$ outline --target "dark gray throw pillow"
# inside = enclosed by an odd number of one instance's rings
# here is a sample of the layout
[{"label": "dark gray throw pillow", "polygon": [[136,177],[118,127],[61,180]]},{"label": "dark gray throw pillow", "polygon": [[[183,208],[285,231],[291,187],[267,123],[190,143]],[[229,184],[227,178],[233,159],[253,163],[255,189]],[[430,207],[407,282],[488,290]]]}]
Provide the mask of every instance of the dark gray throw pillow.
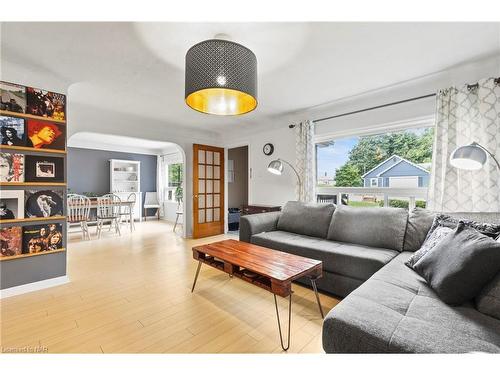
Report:
[{"label": "dark gray throw pillow", "polygon": [[295,201],[288,201],[283,208],[277,224],[277,229],[283,231],[306,235],[315,237],[326,238],[332,215],[335,209],[335,205],[331,204],[327,204],[307,203]]},{"label": "dark gray throw pillow", "polygon": [[472,299],[480,293],[482,289],[500,270],[500,244],[460,221],[456,229],[445,237],[432,249],[413,266],[414,270],[421,275],[444,302],[453,305],[459,305]]},{"label": "dark gray throw pillow", "polygon": [[500,272],[495,278],[484,287],[479,295],[475,298],[476,306],[477,310],[484,314],[491,316],[497,319],[500,319]]},{"label": "dark gray throw pillow", "polygon": [[453,232],[453,229],[446,227],[438,227],[432,232],[422,245],[420,249],[413,253],[413,254],[405,263],[408,267],[413,268],[416,263],[423,257],[433,249],[440,241],[450,233]]},{"label": "dark gray throw pillow", "polygon": [[441,226],[448,227],[453,229],[457,227],[458,223],[461,222],[470,227],[475,229],[481,233],[489,237],[494,238],[498,237],[500,234],[500,223],[485,223],[463,218],[458,219],[446,214],[438,214],[435,218],[431,227],[429,230],[426,238],[430,236],[430,235],[436,228]]},{"label": "dark gray throw pillow", "polygon": [[403,250],[406,251],[416,251],[421,248],[432,225],[436,216],[436,214],[430,211],[417,207],[410,212],[407,225],[404,241]]}]

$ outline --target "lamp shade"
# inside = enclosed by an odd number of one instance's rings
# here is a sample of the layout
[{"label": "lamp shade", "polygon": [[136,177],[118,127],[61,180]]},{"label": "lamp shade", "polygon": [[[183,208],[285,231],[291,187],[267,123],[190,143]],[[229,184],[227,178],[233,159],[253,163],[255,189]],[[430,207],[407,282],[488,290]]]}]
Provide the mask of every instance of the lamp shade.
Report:
[{"label": "lamp shade", "polygon": [[185,78],[185,100],[187,105],[193,109],[205,113],[219,115],[240,115],[254,110],[257,105],[257,62],[255,54],[247,48],[235,42],[219,39],[211,39],[199,43],[190,48],[186,55]]},{"label": "lamp shade", "polygon": [[485,150],[477,145],[476,143],[474,143],[465,146],[461,146],[455,149],[450,156],[450,164],[454,167],[461,169],[470,170],[477,170],[481,169],[487,160],[487,154]]},{"label": "lamp shade", "polygon": [[269,172],[277,175],[281,175],[283,171],[283,163],[281,162],[282,161],[278,159],[270,162],[268,166],[268,170]]}]

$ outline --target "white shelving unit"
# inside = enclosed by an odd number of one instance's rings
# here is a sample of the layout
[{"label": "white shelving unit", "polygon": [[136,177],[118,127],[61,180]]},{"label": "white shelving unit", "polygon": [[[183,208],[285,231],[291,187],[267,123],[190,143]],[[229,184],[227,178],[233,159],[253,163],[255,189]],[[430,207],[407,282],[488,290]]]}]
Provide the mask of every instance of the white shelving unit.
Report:
[{"label": "white shelving unit", "polygon": [[118,196],[123,200],[127,200],[128,196],[132,193],[136,193],[136,203],[134,209],[134,219],[141,221],[142,219],[142,196],[140,186],[140,162],[128,160],[110,159],[110,191]]}]

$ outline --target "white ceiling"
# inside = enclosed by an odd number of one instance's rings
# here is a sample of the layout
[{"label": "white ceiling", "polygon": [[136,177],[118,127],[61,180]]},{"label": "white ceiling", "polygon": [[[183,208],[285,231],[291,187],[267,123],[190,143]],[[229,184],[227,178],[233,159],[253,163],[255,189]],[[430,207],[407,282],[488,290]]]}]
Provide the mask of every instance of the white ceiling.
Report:
[{"label": "white ceiling", "polygon": [[[458,64],[500,52],[500,23],[216,23],[3,23],[1,33],[2,78],[53,89],[58,85],[68,87],[69,104],[144,117],[160,121],[171,127],[217,132],[223,134],[229,130],[247,129],[253,125],[274,121],[289,113],[444,70]],[[259,75],[259,104],[257,110],[247,115],[235,117],[220,117],[201,114],[189,109],[184,102],[184,56],[188,48],[196,42],[213,37],[217,33],[227,33],[234,40],[251,48],[257,54]],[[34,80],[27,72],[38,72],[38,79]]]}]

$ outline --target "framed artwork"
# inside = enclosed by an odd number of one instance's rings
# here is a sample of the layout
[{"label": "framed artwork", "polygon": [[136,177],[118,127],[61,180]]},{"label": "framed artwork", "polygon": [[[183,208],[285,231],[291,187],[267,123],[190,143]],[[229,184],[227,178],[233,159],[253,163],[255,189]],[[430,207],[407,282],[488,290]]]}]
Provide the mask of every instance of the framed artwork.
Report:
[{"label": "framed artwork", "polygon": [[28,226],[23,227],[23,233],[22,240],[23,244],[22,249],[22,253],[27,254],[33,254],[53,250],[62,249],[63,245],[63,239],[62,224],[58,223],[53,223],[51,224],[47,224]]},{"label": "framed artwork", "polygon": [[26,190],[25,192],[26,199],[24,207],[25,207],[25,214],[27,218],[38,217],[63,216],[63,190],[41,190],[37,191],[31,190]]},{"label": "framed artwork", "polygon": [[22,253],[22,228],[19,226],[14,226],[12,227],[5,227],[0,229],[0,236],[1,248],[0,257],[11,257],[23,254]]},{"label": "framed artwork", "polygon": [[65,112],[66,106],[66,97],[65,95],[30,87],[26,87],[26,94],[27,101],[26,108],[26,113],[32,115],[44,117],[55,120],[62,121],[66,121],[66,116]]},{"label": "framed artwork", "polygon": [[26,129],[27,136],[26,139],[26,146],[35,148],[36,149],[48,149],[65,150],[65,143],[66,135],[65,126],[44,121],[28,119]]},{"label": "framed artwork", "polygon": [[64,182],[64,158],[60,157],[53,157],[33,155],[25,155],[25,182]]},{"label": "framed artwork", "polygon": [[19,113],[25,113],[27,104],[26,93],[26,88],[23,86],[0,81],[0,110],[4,110]]},{"label": "framed artwork", "polygon": [[25,159],[24,155],[20,154],[0,153],[0,182],[24,182],[24,165]]},{"label": "framed artwork", "polygon": [[3,220],[21,219],[24,218],[24,190],[0,190],[0,222]]},{"label": "framed artwork", "polygon": [[12,117],[6,116],[0,116],[0,141],[1,145],[14,146],[26,146],[25,128],[25,120],[21,118]]}]

